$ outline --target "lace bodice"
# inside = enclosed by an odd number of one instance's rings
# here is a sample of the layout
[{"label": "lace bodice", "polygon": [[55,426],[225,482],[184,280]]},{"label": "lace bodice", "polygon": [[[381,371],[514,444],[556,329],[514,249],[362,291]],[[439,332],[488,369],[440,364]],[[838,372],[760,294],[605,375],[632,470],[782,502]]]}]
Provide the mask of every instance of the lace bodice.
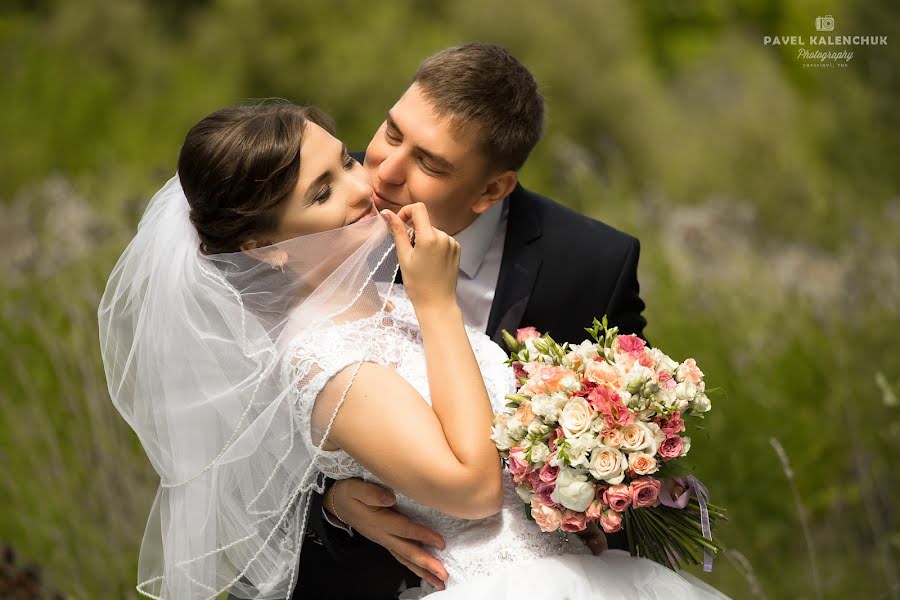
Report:
[{"label": "lace bodice", "polygon": [[[304,440],[312,454],[314,449],[310,427],[312,408],[316,397],[331,377],[348,366],[364,360],[389,366],[408,381],[426,401],[431,402],[422,339],[412,306],[400,287],[395,286],[390,299],[395,308],[390,312],[381,312],[366,319],[319,328],[315,333],[293,341],[288,352],[287,374],[295,381],[307,382],[294,394]],[[583,542],[575,535],[542,533],[526,516],[524,503],[517,495],[508,473],[504,473],[504,505],[500,513],[486,519],[474,521],[451,517],[398,494],[396,509],[440,533],[447,542],[446,549],[435,553],[449,572],[448,587],[478,575],[491,574],[516,563],[547,556],[566,554],[591,554]],[[505,407],[505,395],[514,390],[514,375],[507,365],[505,352],[484,334],[467,327],[467,332],[495,412]],[[340,451],[321,452],[316,467],[333,480],[355,477],[382,483],[347,453]],[[367,349],[363,349],[360,339],[373,340]]]}]

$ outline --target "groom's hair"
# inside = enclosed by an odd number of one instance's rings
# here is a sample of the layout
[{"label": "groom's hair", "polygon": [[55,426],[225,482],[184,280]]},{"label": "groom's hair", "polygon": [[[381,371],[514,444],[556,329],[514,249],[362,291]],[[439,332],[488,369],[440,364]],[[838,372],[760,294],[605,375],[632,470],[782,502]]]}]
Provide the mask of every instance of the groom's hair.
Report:
[{"label": "groom's hair", "polygon": [[465,129],[473,128],[492,167],[519,171],[543,134],[545,109],[544,100],[530,71],[504,48],[493,44],[481,43],[467,43],[442,50],[430,56],[420,66],[412,83],[417,84],[441,117],[449,117],[456,128]]},{"label": "groom's hair", "polygon": [[190,129],[181,148],[177,169],[181,185],[190,206],[190,220],[199,234],[201,250],[206,254],[237,252],[242,244],[252,240],[257,242],[277,229],[284,211],[285,202],[294,191],[299,175],[301,146],[306,121],[313,122],[334,134],[334,123],[323,111],[311,106],[301,107],[280,99],[270,99],[257,104],[231,107],[218,110],[204,118]]}]

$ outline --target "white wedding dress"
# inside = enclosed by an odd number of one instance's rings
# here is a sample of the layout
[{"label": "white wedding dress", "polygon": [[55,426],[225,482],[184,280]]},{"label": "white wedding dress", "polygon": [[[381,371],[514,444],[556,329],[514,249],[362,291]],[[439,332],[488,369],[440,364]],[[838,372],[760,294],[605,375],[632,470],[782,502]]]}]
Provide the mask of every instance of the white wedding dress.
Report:
[{"label": "white wedding dress", "polygon": [[[489,600],[514,599],[631,600],[635,599],[724,598],[720,593],[695,578],[684,577],[652,561],[635,558],[624,552],[612,550],[595,557],[577,535],[560,532],[549,534],[541,532],[526,516],[525,505],[517,495],[508,473],[504,473],[504,506],[498,514],[483,520],[462,520],[441,513],[398,494],[396,509],[441,534],[447,542],[445,550],[433,552],[449,573],[445,591],[437,592],[425,582],[422,587],[405,591],[401,598]],[[308,382],[295,392],[295,404],[300,416],[300,430],[311,454],[315,449],[310,432],[311,411],[317,395],[331,377],[346,367],[364,360],[389,366],[408,381],[427,401],[430,397],[422,339],[412,305],[399,286],[394,286],[390,299],[394,310],[343,324],[332,323],[291,342],[284,374],[292,380]],[[515,389],[512,369],[504,364],[507,354],[483,333],[466,328],[495,411],[505,407],[504,395]],[[377,478],[344,451],[321,452],[316,467],[327,476],[336,479],[356,477],[377,482]],[[358,342],[362,337],[378,340],[366,352]]]}]

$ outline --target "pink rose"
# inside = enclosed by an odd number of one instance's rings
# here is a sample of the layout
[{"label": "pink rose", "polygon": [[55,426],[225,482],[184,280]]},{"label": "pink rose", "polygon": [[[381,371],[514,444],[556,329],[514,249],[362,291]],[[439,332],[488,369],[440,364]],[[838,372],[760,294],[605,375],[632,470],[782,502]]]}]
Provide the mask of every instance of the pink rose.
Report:
[{"label": "pink rose", "polygon": [[585,513],[586,519],[590,521],[595,521],[599,519],[604,509],[608,508],[603,505],[602,501],[598,500],[594,500],[588,508]]},{"label": "pink rose", "polygon": [[677,435],[668,435],[665,440],[660,446],[658,451],[660,456],[666,461],[674,459],[680,456],[684,445],[681,436]]},{"label": "pink rose", "polygon": [[563,514],[560,528],[564,531],[574,533],[582,531],[586,528],[587,520],[585,513],[573,511],[574,510],[567,509]]},{"label": "pink rose", "polygon": [[667,419],[663,419],[658,423],[663,432],[669,435],[673,435],[686,430],[686,428],[683,419],[681,419],[680,412],[675,412]]},{"label": "pink rose", "polygon": [[600,515],[600,524],[604,532],[609,533],[613,533],[621,530],[623,518],[622,514],[611,509],[607,509]]},{"label": "pink rose", "polygon": [[508,462],[508,468],[514,480],[517,484],[521,483],[529,466],[525,452],[521,447],[515,447],[510,450]]},{"label": "pink rose", "polygon": [[632,501],[634,508],[651,507],[657,505],[659,496],[661,484],[659,480],[653,478],[646,477],[633,480],[630,485]]},{"label": "pink rose", "polygon": [[615,368],[610,364],[604,360],[599,358],[585,363],[584,375],[585,379],[594,384],[605,383],[614,384],[618,379],[618,374]]},{"label": "pink rose", "polygon": [[695,384],[699,384],[703,377],[703,373],[698,367],[695,360],[692,358],[688,358],[679,366],[676,372],[676,380],[679,382],[687,381]]},{"label": "pink rose", "polygon": [[642,352],[646,347],[646,343],[642,339],[635,335],[622,335],[617,337],[618,346],[621,351],[631,354],[636,354]]},{"label": "pink rose", "polygon": [[627,425],[633,422],[635,417],[624,404],[616,391],[608,385],[600,385],[592,391],[588,397],[588,401],[594,409],[603,414],[605,422],[608,428],[612,428]]},{"label": "pink rose", "polygon": [[612,486],[605,491],[603,499],[606,504],[613,510],[617,512],[624,512],[630,506],[632,497],[629,486],[622,484]]},{"label": "pink rose", "polygon": [[530,484],[532,489],[535,489],[541,482],[539,475],[539,471],[536,469],[529,469],[526,475],[526,481]]},{"label": "pink rose", "polygon": [[536,496],[542,503],[552,507],[556,504],[551,497],[556,486],[556,482],[539,482],[534,489]]},{"label": "pink rose", "polygon": [[562,522],[562,516],[559,510],[550,505],[544,504],[536,497],[531,499],[531,513],[536,522],[541,530],[545,532],[552,532],[558,530]]},{"label": "pink rose", "polygon": [[596,486],[595,499],[601,503],[603,509],[608,508],[608,504],[605,498],[605,494],[611,485],[603,483],[597,483]]},{"label": "pink rose", "polygon": [[[546,483],[555,483],[559,470],[559,466],[551,466],[551,459],[548,459],[548,460],[539,471],[539,481]],[[551,458],[555,457],[551,455]]]},{"label": "pink rose", "polygon": [[532,327],[526,327],[517,329],[516,337],[516,341],[520,343],[526,342],[527,340],[541,337],[541,335],[536,328]]}]

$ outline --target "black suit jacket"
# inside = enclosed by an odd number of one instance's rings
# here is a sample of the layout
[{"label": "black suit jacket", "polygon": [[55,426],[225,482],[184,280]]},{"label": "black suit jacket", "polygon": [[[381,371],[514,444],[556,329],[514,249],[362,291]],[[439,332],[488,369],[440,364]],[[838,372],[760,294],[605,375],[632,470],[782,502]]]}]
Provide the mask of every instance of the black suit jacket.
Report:
[{"label": "black suit jacket", "polygon": [[[519,327],[533,326],[542,332],[548,332],[558,341],[580,342],[588,337],[583,328],[590,326],[593,318],[607,314],[611,325],[618,325],[621,333],[634,333],[642,336],[646,322],[642,315],[644,304],[639,295],[637,270],[640,248],[638,240],[603,223],[588,218],[518,185],[509,197],[509,210],[505,243],[495,296],[488,323],[487,334],[502,345],[501,333],[504,328],[512,333]],[[301,557],[297,589],[294,597],[343,598],[393,598],[402,580],[413,583],[419,579],[393,559],[387,551],[359,535],[349,536],[325,523],[318,498],[310,508],[309,527],[325,544],[320,545],[306,541]],[[624,535],[617,534],[609,539],[611,547],[625,548]]]}]

